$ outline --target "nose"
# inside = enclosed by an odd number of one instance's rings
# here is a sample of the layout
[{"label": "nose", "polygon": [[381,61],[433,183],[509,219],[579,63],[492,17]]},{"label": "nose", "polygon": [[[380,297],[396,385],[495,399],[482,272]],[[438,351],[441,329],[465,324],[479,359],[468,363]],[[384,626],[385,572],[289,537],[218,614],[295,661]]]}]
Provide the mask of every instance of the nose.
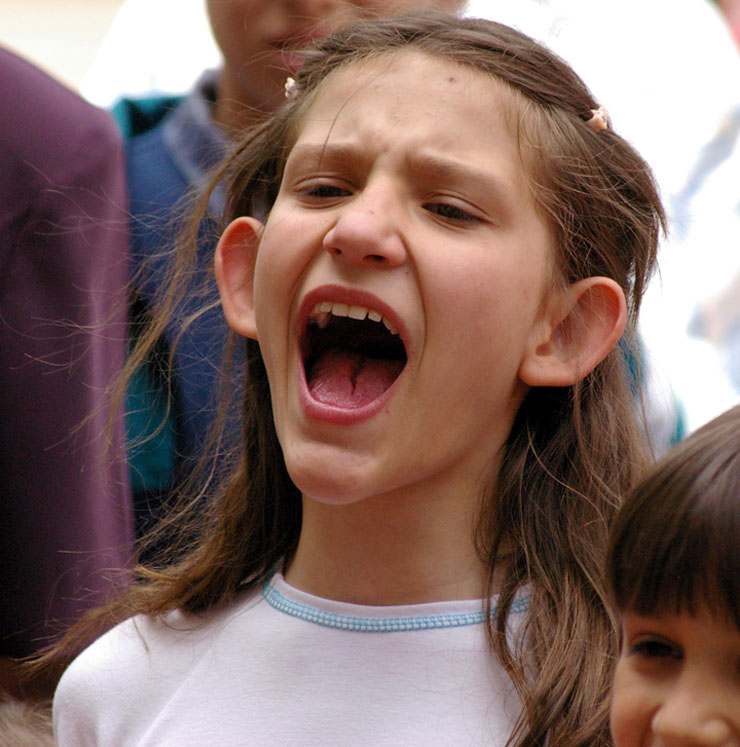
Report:
[{"label": "nose", "polygon": [[382,188],[377,188],[357,196],[340,209],[340,214],[323,239],[323,247],[337,262],[349,267],[358,266],[392,268],[403,264],[407,257],[406,245],[401,226],[400,209],[389,194],[383,194]]},{"label": "nose", "polygon": [[681,690],[673,690],[652,718],[652,731],[665,747],[740,747],[740,734],[735,731],[730,720],[738,714],[724,713],[722,694],[710,689],[702,691],[695,688],[685,688]]}]

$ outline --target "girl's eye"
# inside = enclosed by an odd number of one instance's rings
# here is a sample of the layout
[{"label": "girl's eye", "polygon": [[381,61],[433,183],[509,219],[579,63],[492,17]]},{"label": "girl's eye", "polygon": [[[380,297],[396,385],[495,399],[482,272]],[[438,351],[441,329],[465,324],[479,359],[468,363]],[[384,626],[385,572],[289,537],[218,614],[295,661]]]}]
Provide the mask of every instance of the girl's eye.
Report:
[{"label": "girl's eye", "polygon": [[343,188],[332,184],[316,183],[303,189],[303,194],[309,197],[320,199],[328,199],[349,196],[350,192]]},{"label": "girl's eye", "polygon": [[639,639],[633,643],[630,649],[630,653],[648,659],[674,659],[679,660],[683,658],[683,652],[680,647],[669,640],[656,636],[646,636]]},{"label": "girl's eye", "polygon": [[428,203],[423,206],[425,210],[435,214],[445,219],[458,222],[480,222],[479,218],[464,210],[454,205],[447,203]]}]

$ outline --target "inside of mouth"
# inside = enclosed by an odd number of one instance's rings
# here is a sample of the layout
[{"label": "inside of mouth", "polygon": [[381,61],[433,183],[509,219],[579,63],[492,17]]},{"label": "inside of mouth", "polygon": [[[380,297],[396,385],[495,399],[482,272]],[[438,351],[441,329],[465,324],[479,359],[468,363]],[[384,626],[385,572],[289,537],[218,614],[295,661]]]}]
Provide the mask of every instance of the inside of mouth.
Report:
[{"label": "inside of mouth", "polygon": [[327,325],[323,329],[310,320],[302,343],[306,380],[314,398],[326,404],[351,409],[361,407],[373,401],[389,388],[400,374],[406,363],[406,352],[399,335],[392,335],[383,324],[369,319],[361,320],[331,316]]}]

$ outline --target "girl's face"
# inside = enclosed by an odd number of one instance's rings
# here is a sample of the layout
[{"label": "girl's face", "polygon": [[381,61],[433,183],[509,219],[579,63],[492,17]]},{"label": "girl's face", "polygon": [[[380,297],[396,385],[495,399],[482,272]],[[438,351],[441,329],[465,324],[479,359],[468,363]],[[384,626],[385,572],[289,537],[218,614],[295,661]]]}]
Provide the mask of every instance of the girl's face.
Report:
[{"label": "girl's face", "polygon": [[550,233],[535,209],[515,141],[506,122],[507,94],[500,85],[477,72],[417,53],[404,53],[359,63],[330,76],[301,122],[297,140],[288,158],[280,192],[262,233],[254,269],[253,300],[256,331],[269,377],[275,423],[290,475],[302,493],[325,502],[346,503],[411,487],[428,496],[438,489],[458,496],[477,495],[492,469],[526,389],[518,370],[546,327],[552,272]]},{"label": "girl's face", "polygon": [[611,727],[616,747],[670,747],[674,745],[697,747],[738,747],[740,743],[740,632],[733,626],[715,618],[708,609],[702,608],[697,615],[664,615],[657,617],[644,617],[628,611],[623,616],[622,652],[616,668],[611,713]]}]

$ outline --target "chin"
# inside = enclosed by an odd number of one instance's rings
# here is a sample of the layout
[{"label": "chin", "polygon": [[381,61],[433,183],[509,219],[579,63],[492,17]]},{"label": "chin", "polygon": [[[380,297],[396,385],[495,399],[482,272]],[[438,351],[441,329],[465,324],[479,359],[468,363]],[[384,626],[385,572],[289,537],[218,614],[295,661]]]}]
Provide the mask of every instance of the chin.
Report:
[{"label": "chin", "polygon": [[[382,491],[381,485],[371,487],[369,483],[374,482],[368,472],[368,464],[359,470],[360,465],[350,465],[346,459],[327,460],[323,458],[310,462],[285,459],[291,479],[303,496],[319,503],[330,505],[347,505],[356,503]],[[327,468],[327,464],[333,464],[332,468]]]},{"label": "chin", "polygon": [[357,503],[369,497],[368,491],[361,488],[356,479],[340,479],[323,475],[304,475],[300,474],[294,481],[304,498],[326,505],[349,505]]}]

